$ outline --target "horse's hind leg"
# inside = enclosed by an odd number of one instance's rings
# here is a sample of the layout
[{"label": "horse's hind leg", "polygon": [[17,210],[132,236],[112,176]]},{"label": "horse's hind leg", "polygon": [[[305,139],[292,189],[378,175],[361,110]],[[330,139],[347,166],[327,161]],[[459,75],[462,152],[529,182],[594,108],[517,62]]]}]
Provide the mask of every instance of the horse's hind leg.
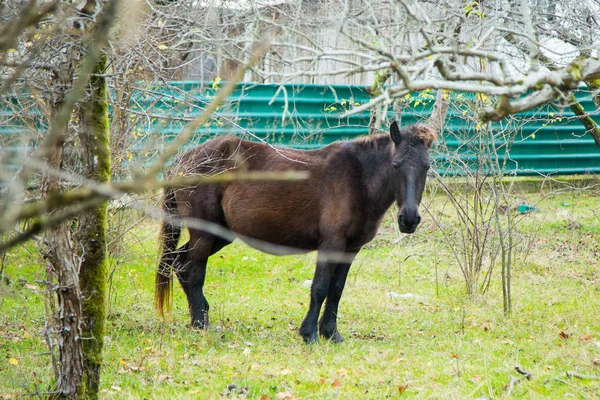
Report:
[{"label": "horse's hind leg", "polygon": [[214,236],[196,231],[190,229],[190,240],[188,244],[188,251],[183,264],[179,269],[175,271],[181,285],[187,297],[192,326],[202,329],[208,327],[208,315],[209,305],[203,293],[203,288],[205,280],[207,263],[208,259],[212,252],[213,243],[215,242]]},{"label": "horse's hind leg", "polygon": [[343,336],[337,331],[337,322],[338,308],[352,260],[356,254],[348,254],[349,260],[345,262],[337,264],[329,285],[326,301],[323,314],[319,323],[319,333],[325,338],[337,343],[343,342],[344,340]]}]

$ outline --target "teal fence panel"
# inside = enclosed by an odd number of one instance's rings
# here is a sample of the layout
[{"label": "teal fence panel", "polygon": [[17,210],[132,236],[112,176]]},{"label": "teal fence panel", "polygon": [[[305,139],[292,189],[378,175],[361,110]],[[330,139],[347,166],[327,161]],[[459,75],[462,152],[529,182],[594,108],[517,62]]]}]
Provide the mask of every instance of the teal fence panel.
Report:
[{"label": "teal fence panel", "polygon": [[[600,150],[569,108],[560,109],[553,104],[520,114],[489,126],[480,126],[475,114],[477,106],[491,104],[492,99],[479,95],[460,93],[452,95],[452,104],[445,126],[433,151],[436,170],[442,175],[463,175],[475,172],[489,173],[501,168],[505,175],[571,174],[592,174],[600,172]],[[341,119],[343,113],[369,101],[369,96],[364,87],[339,85],[247,84],[239,84],[227,103],[220,108],[211,122],[198,130],[191,145],[221,134],[231,133],[253,140],[265,140],[272,144],[306,148],[313,148],[368,134],[369,110]],[[219,85],[199,82],[175,82],[167,87],[148,84],[145,94],[135,99],[141,110],[154,110],[156,119],[145,128],[147,132],[154,132],[156,140],[165,144],[178,134],[189,119],[197,116],[218,90]],[[427,91],[407,96],[403,101],[402,111],[399,115],[401,124],[408,125],[424,120],[430,115],[434,99],[433,93]],[[600,124],[600,117],[589,92],[579,91],[576,96],[593,118]],[[390,109],[387,116],[393,120],[396,114]],[[157,101],[156,95],[162,95],[161,100]]]},{"label": "teal fence panel", "polygon": [[[600,150],[568,107],[562,110],[553,105],[538,108],[487,126],[479,126],[475,113],[477,105],[482,106],[493,101],[483,96],[459,93],[452,95],[452,105],[444,129],[432,151],[435,169],[442,175],[462,175],[472,173],[491,173],[501,166],[505,175],[559,174],[563,175],[600,173]],[[339,140],[351,139],[368,134],[369,110],[342,118],[343,113],[369,101],[369,96],[364,87],[339,85],[287,84],[283,85],[245,83],[238,86],[227,102],[220,106],[209,122],[196,131],[188,146],[193,146],[209,138],[224,134],[235,134],[251,140],[265,140],[272,144],[314,149]],[[209,82],[173,82],[166,84],[141,82],[131,97],[131,123],[135,126],[130,144],[131,152],[122,162],[139,164],[152,163],[153,158],[192,120],[197,117],[222,85]],[[20,156],[3,158],[11,160],[11,167],[17,168],[27,146],[31,147],[47,128],[47,123],[39,114],[36,100],[27,95],[13,95],[4,98],[0,112],[0,147],[3,154],[15,154]],[[434,100],[433,93],[426,91],[402,98],[402,111],[399,115],[401,125],[409,125],[429,117]],[[600,118],[589,93],[582,91],[576,95],[591,116],[600,124]],[[387,116],[392,119],[397,115],[390,109]]]}]

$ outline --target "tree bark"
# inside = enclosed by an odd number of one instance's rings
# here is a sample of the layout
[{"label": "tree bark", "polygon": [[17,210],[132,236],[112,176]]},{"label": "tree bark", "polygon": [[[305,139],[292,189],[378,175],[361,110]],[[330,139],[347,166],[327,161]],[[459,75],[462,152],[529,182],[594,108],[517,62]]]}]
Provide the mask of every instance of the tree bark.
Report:
[{"label": "tree bark", "polygon": [[[108,269],[107,246],[107,202],[104,203],[84,213],[80,217],[76,236],[81,252],[81,265],[79,275],[82,299],[82,334],[84,339],[82,343],[84,358],[84,375],[80,393],[87,398],[94,399],[98,397],[107,311],[107,283]],[[105,73],[107,59],[104,55],[98,63],[90,80],[88,99],[78,107],[79,119],[79,138],[82,149],[82,171],[86,179],[99,183],[110,183],[110,161],[108,103],[106,79],[100,75]]]},{"label": "tree bark", "polygon": [[[79,268],[73,249],[69,221],[65,221],[45,232],[45,240],[41,242],[47,246],[44,252],[48,265],[48,273],[56,279],[56,289],[58,312],[54,317],[54,327],[57,337],[58,357],[57,398],[76,398],[78,389],[83,375],[83,354],[81,348],[81,307],[78,272]],[[65,92],[60,90],[54,94],[51,123],[62,125],[57,127],[61,133],[53,148],[51,153],[46,160],[49,170],[59,170],[63,154],[62,147],[68,131],[68,121],[63,121],[54,117],[63,105]],[[45,198],[61,190],[59,177],[55,174],[45,173],[42,182],[42,193]],[[58,87],[65,88],[72,79],[75,63],[71,60],[65,64],[57,81]]]}]

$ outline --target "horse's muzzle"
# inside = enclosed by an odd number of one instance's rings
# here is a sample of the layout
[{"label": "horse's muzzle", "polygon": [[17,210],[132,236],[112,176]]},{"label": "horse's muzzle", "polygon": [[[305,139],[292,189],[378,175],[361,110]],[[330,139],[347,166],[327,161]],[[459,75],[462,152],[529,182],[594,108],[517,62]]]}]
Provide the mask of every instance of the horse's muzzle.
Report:
[{"label": "horse's muzzle", "polygon": [[417,228],[420,223],[421,219],[420,215],[418,213],[411,216],[400,214],[398,216],[398,223],[400,231],[404,233],[410,234],[415,232]]}]

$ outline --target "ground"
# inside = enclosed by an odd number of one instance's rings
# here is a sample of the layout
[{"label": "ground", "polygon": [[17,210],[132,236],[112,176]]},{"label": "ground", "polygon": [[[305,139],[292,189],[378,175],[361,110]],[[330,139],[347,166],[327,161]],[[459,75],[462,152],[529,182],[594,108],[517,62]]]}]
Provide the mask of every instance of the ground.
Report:
[{"label": "ground", "polygon": [[[156,255],[157,223],[147,220],[132,230],[111,260],[110,305],[100,398],[139,399],[188,398],[319,399],[342,398],[506,398],[509,394],[518,398],[600,398],[600,380],[567,378],[568,371],[600,377],[600,207],[597,190],[571,190],[554,193],[537,189],[515,196],[540,210],[520,216],[519,237],[526,240],[520,247],[513,274],[513,313],[508,317],[503,314],[499,267],[495,268],[487,294],[467,297],[463,276],[452,255],[452,249],[428,213],[420,229],[412,236],[399,234],[390,217],[375,240],[359,254],[352,268],[340,308],[339,327],[347,342],[342,345],[323,343],[306,346],[296,332],[305,314],[309,297],[305,282],[313,277],[315,255],[276,257],[262,254],[236,242],[211,259],[205,292],[211,305],[211,328],[206,332],[192,330],[188,325],[187,305],[181,289],[176,284],[173,315],[163,322],[153,310],[153,286]],[[0,399],[51,390],[52,368],[44,337],[43,264],[34,245],[28,245],[12,250],[5,258],[0,296]],[[432,210],[446,201],[439,195],[425,200]],[[517,366],[533,375],[529,380],[515,370]]]}]

